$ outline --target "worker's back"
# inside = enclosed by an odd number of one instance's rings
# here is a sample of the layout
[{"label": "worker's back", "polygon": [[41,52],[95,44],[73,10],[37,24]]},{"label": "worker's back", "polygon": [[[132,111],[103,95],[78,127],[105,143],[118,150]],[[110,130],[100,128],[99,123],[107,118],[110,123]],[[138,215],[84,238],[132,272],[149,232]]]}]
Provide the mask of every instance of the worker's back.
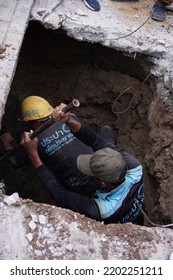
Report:
[{"label": "worker's back", "polygon": [[92,147],[87,146],[76,138],[70,131],[67,125],[61,123],[57,121],[42,133],[38,135],[39,143],[38,148],[39,154],[42,160],[53,172],[56,177],[65,187],[78,192],[82,194],[90,194],[94,192],[97,187],[95,182],[92,178],[85,175],[78,170],[77,165],[77,157],[81,154],[90,154],[94,151],[90,148]]}]

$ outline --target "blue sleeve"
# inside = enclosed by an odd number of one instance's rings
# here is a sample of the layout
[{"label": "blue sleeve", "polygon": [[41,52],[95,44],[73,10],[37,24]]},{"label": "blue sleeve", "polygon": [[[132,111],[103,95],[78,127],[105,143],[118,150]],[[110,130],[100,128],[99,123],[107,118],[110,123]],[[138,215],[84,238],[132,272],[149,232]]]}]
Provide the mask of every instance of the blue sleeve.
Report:
[{"label": "blue sleeve", "polygon": [[64,208],[70,209],[81,214],[83,214],[87,216],[96,220],[100,220],[101,218],[99,209],[97,204],[94,199],[68,190],[62,185],[57,180],[46,166],[43,164],[35,170],[35,173],[39,180],[49,193],[57,204],[57,206]]},{"label": "blue sleeve", "polygon": [[136,158],[127,152],[120,148],[116,145],[102,139],[97,133],[87,126],[81,125],[81,129],[76,133],[74,135],[81,141],[87,145],[91,147],[92,147],[93,151],[96,151],[100,149],[106,148],[106,147],[114,149],[121,153],[128,167],[128,169],[132,169],[140,165],[141,165],[140,161]]}]

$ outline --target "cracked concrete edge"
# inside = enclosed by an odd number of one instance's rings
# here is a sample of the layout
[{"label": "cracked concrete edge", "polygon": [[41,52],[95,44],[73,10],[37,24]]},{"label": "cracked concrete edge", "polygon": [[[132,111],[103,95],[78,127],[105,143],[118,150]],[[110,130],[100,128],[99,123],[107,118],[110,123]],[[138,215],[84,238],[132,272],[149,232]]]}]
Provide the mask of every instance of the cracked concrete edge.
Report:
[{"label": "cracked concrete edge", "polygon": [[[9,32],[6,33],[7,35],[1,47],[5,46],[5,52],[1,54],[0,65],[1,72],[0,81],[0,124],[3,115],[6,102],[17,64],[18,57],[24,35],[30,16],[30,20],[35,20],[43,24],[46,28],[57,29],[61,28],[66,31],[68,36],[80,41],[86,41],[91,43],[95,42],[110,48],[114,48],[132,56],[136,55],[136,53],[140,53],[145,56],[149,56],[153,63],[153,67],[150,72],[158,77],[167,75],[166,79],[172,79],[171,75],[166,74],[171,73],[172,69],[173,56],[172,51],[173,31],[166,32],[165,27],[153,22],[147,22],[145,27],[133,33],[134,29],[140,26],[148,17],[149,20],[149,14],[152,3],[147,4],[143,1],[139,2],[135,7],[136,10],[130,10],[129,15],[122,8],[132,9],[133,5],[129,5],[124,3],[115,3],[112,1],[103,0],[101,9],[98,13],[94,13],[85,7],[82,1],[76,6],[76,0],[57,1],[55,0],[50,1],[44,0],[40,2],[39,0],[29,0],[31,1],[16,0],[19,9],[16,9],[9,26]],[[168,18],[168,28],[173,22]],[[122,40],[115,40],[118,36]],[[144,15],[144,19],[139,18]],[[138,7],[138,5],[143,5]],[[131,36],[126,35],[131,34]]]},{"label": "cracked concrete edge", "polygon": [[[163,76],[163,83],[166,79],[165,87],[169,83],[169,88],[172,93],[172,74],[173,53],[172,49],[173,41],[173,33],[169,29],[172,23],[172,19],[168,17],[168,22],[162,26],[150,19],[150,8],[152,7],[152,3],[147,6],[145,10],[145,3],[142,1],[136,5],[136,10],[132,10],[128,13],[131,15],[127,19],[123,17],[123,7],[129,8],[130,6],[126,3],[112,3],[112,1],[103,0],[101,10],[93,16],[93,12],[87,10],[83,3],[79,3],[79,7],[76,7],[76,0],[67,0],[59,5],[54,6],[56,1],[52,1],[49,7],[42,9],[44,1],[41,6],[39,2],[40,1],[36,0],[31,13],[33,20],[38,20],[46,29],[57,29],[61,28],[67,32],[67,36],[71,37],[79,41],[84,41],[92,43],[98,43],[109,48],[112,48],[122,52],[127,56],[136,57],[137,54],[143,55],[147,61],[149,59],[152,65],[150,70],[153,75],[159,78]],[[139,20],[141,15],[145,14],[143,19]],[[141,28],[136,28],[136,32],[134,32],[135,28],[140,26],[141,23]],[[142,26],[142,25],[146,20],[146,25]],[[138,5],[141,5],[138,10]]]},{"label": "cracked concrete edge", "polygon": [[1,50],[3,47],[3,52],[0,56],[0,125],[1,123],[2,117],[4,113],[5,106],[8,96],[10,89],[11,84],[16,70],[18,57],[23,40],[26,28],[27,28],[31,10],[34,0],[25,1],[19,0],[14,3],[13,9],[9,4],[7,0],[2,7],[0,13],[1,19],[2,17],[1,23],[3,23],[3,14],[8,13],[5,16],[10,20],[6,26],[6,30],[3,30],[1,35],[0,48]]},{"label": "cracked concrete edge", "polygon": [[1,235],[0,244],[0,259],[59,259],[91,259],[140,260],[168,260],[173,250],[173,229],[155,228],[150,228],[134,225],[130,223],[122,225],[118,224],[105,225],[70,210],[62,209],[55,206],[35,203],[29,200],[23,200],[17,201],[17,205],[12,205],[8,206],[4,201],[4,196],[0,195],[0,213],[1,217],[0,224],[0,231]]},{"label": "cracked concrete edge", "polygon": [[[123,51],[132,52],[137,52],[154,56],[156,53],[159,57],[167,51],[172,52],[172,31],[167,32],[167,27],[173,22],[169,20],[167,26],[162,26],[150,19],[150,8],[152,7],[152,3],[145,8],[143,1],[137,3],[134,10],[130,10],[128,16],[126,9],[131,8],[132,4],[119,3],[115,3],[112,1],[103,0],[101,10],[97,13],[94,14],[85,7],[81,1],[76,7],[76,0],[67,0],[48,13],[46,9],[42,9],[43,3],[41,6],[38,0],[36,0],[33,8],[31,12],[32,18],[40,22],[46,27],[50,27],[53,29],[57,29],[60,27],[66,31],[76,39],[92,42],[98,42],[105,45],[114,47],[115,49],[119,48]],[[52,7],[55,6],[56,1],[52,1]],[[147,19],[151,21],[148,24],[144,24]],[[48,11],[51,10],[51,7],[47,7]],[[44,13],[40,15],[40,10]],[[143,18],[139,19],[142,14]],[[124,13],[126,13],[126,17],[124,17]]]}]

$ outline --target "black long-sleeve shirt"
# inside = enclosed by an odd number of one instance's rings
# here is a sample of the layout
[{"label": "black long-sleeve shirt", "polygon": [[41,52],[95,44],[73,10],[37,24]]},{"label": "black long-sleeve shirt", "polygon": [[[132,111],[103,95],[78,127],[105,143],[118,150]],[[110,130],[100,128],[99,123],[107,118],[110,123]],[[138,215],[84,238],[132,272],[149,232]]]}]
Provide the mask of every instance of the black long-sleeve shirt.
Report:
[{"label": "black long-sleeve shirt", "polygon": [[[90,196],[94,193],[97,188],[97,185],[93,178],[86,175],[79,171],[77,167],[77,157],[81,154],[89,154],[93,153],[92,148],[86,145],[73,135],[70,130],[68,126],[57,121],[49,127],[44,131],[37,136],[39,141],[38,146],[38,152],[40,157],[43,162],[53,173],[55,177],[62,185],[70,190],[81,194],[85,194]],[[9,159],[12,165],[16,168],[20,168],[27,165],[29,161],[26,151],[23,149],[19,148],[12,153],[12,155]],[[71,117],[77,120],[79,119],[74,115]]]}]

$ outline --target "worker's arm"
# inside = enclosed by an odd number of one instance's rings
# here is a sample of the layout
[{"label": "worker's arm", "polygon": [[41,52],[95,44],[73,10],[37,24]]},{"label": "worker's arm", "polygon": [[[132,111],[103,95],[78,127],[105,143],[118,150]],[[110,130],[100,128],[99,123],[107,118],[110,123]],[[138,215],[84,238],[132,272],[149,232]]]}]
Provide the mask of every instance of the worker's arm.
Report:
[{"label": "worker's arm", "polygon": [[31,133],[25,132],[24,133],[21,138],[21,142],[20,143],[21,147],[24,147],[27,152],[29,158],[31,162],[35,169],[36,168],[37,168],[43,164],[38,154],[38,149],[37,151],[38,143],[38,139],[36,136],[31,142],[30,138],[30,134],[31,136],[32,130]]},{"label": "worker's arm", "polygon": [[62,103],[54,109],[52,114],[54,118],[62,122],[63,123],[67,124],[72,132],[75,133],[79,131],[81,127],[81,123],[73,117],[74,116],[69,113],[71,112],[69,112],[65,114],[62,110],[66,105]]},{"label": "worker's arm", "polygon": [[81,195],[77,193],[68,190],[61,184],[55,178],[48,168],[43,164],[38,167],[35,171],[35,173],[39,180],[49,193],[55,201],[59,207],[70,209],[74,211],[96,220],[101,220],[100,211],[96,202],[94,199],[87,196]]},{"label": "worker's arm", "polygon": [[93,150],[94,151],[108,147],[116,150],[121,153],[125,160],[128,167],[128,169],[132,169],[137,167],[137,166],[141,165],[140,161],[136,158],[116,145],[104,140],[103,138],[99,137],[99,135],[90,128],[81,124],[80,122],[75,120],[71,117],[69,113],[65,114],[65,113],[58,109],[55,113],[55,114],[61,122],[66,123],[69,127],[73,134],[81,141],[92,148]]},{"label": "worker's arm", "polygon": [[31,162],[35,168],[35,173],[39,180],[53,198],[59,207],[70,209],[74,211],[87,216],[96,220],[101,220],[100,212],[97,204],[94,199],[68,190],[61,184],[57,180],[49,169],[44,165],[39,157],[37,150],[38,142],[37,137],[30,141],[29,133],[25,132],[22,137],[21,144],[27,150],[28,156]]},{"label": "worker's arm", "polygon": [[103,138],[99,137],[99,135],[94,131],[90,128],[86,126],[82,125],[81,125],[79,130],[75,133],[74,134],[78,139],[87,145],[91,147],[95,151],[102,149],[107,147],[115,150],[121,153],[128,167],[128,169],[132,169],[137,167],[137,166],[141,165],[140,161],[135,157],[122,149],[116,145],[104,140]]},{"label": "worker's arm", "polygon": [[11,94],[7,101],[5,108],[5,112],[3,116],[1,125],[0,134],[0,139],[6,151],[7,150],[14,148],[20,141],[23,132],[28,130],[28,126],[27,122],[23,122],[18,120],[19,117],[20,119],[20,103],[19,99],[15,94]]},{"label": "worker's arm", "polygon": [[13,138],[10,132],[4,132],[0,137],[1,140],[3,144],[5,150],[4,155],[6,155],[6,157],[4,157],[4,161],[6,159],[13,168],[17,169],[26,168],[27,165],[28,167],[29,161],[26,151],[23,149],[21,149],[20,145],[16,145],[16,147],[13,147]]},{"label": "worker's arm", "polygon": [[5,132],[0,135],[0,139],[2,142],[5,149],[6,150],[8,150],[13,149],[13,145],[12,145],[14,138],[11,134],[10,132]]}]

